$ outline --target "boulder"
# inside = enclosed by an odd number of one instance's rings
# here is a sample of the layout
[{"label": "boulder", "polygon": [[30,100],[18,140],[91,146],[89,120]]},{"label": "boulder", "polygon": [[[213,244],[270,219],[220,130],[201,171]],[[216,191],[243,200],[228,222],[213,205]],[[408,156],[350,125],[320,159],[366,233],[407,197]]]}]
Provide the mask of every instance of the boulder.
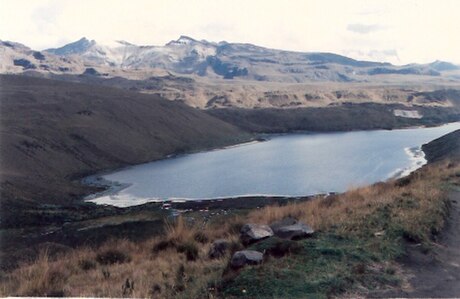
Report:
[{"label": "boulder", "polygon": [[224,256],[229,246],[229,242],[226,240],[221,239],[214,241],[211,245],[208,255],[211,259],[220,258]]},{"label": "boulder", "polygon": [[273,232],[271,228],[267,225],[251,224],[245,224],[241,229],[240,234],[241,232],[240,237],[243,244],[247,245],[258,241],[269,237],[273,236]]},{"label": "boulder", "polygon": [[314,231],[311,227],[303,223],[299,222],[293,218],[289,217],[276,222],[275,222],[270,225],[275,235],[280,238],[287,239],[299,239],[308,237],[312,235]]},{"label": "boulder", "polygon": [[230,262],[231,267],[234,268],[240,268],[246,265],[253,265],[260,264],[263,260],[263,253],[259,252],[260,251],[248,250],[241,250],[243,251],[238,251],[234,253]]},{"label": "boulder", "polygon": [[293,225],[298,223],[300,222],[296,219],[292,217],[286,217],[278,221],[276,221],[270,224],[271,229],[275,232],[275,230],[276,230],[280,227]]}]

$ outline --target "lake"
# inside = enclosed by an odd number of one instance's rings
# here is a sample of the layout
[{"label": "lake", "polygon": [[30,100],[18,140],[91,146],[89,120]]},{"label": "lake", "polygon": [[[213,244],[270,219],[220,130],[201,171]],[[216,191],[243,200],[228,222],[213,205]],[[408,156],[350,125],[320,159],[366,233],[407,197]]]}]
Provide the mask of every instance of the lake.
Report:
[{"label": "lake", "polygon": [[460,123],[453,123],[432,128],[422,128],[326,133],[299,133],[283,135],[271,135],[267,141],[253,143],[217,150],[186,155],[130,167],[111,173],[102,175],[101,179],[112,182],[114,186],[125,186],[101,195],[94,195],[87,200],[102,204],[108,204],[122,207],[167,199],[186,200],[218,198],[257,195],[300,196],[332,192],[342,192],[351,188],[369,184],[395,177],[406,175],[426,163],[423,153],[420,149],[421,145],[450,132],[460,128]]}]

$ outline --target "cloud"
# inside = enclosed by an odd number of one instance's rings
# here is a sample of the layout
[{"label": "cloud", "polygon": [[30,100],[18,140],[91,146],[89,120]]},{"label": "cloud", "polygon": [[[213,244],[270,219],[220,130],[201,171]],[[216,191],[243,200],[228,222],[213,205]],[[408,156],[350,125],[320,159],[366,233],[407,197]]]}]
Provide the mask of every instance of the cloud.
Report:
[{"label": "cloud", "polygon": [[368,16],[381,15],[385,13],[386,11],[386,10],[379,8],[378,9],[374,8],[375,9],[364,9],[358,12],[357,14],[363,16]]},{"label": "cloud", "polygon": [[377,61],[383,61],[390,62],[396,64],[401,64],[401,60],[399,57],[398,52],[396,49],[378,50],[374,49],[369,51],[368,52],[367,54],[370,59],[370,60]]},{"label": "cloud", "polygon": [[[371,0],[293,0],[287,1],[267,0],[195,0],[191,1],[177,0],[78,0],[0,0],[0,39],[20,42],[38,50],[62,45],[67,42],[76,40],[84,36],[102,43],[109,43],[114,40],[127,40],[136,44],[161,45],[182,35],[212,41],[245,42],[272,48],[300,51],[344,53],[348,49],[364,51],[363,57],[374,56],[396,63],[425,63],[438,59],[460,63],[460,19],[457,15],[460,8],[459,0]],[[397,49],[397,56],[391,56],[386,49]],[[380,52],[368,53],[373,49]]]},{"label": "cloud", "polygon": [[377,24],[372,24],[366,25],[368,24],[353,23],[355,24],[348,24],[347,29],[349,31],[360,34],[367,34],[372,32],[379,31],[384,29],[386,28],[382,26]]},{"label": "cloud", "polygon": [[54,25],[61,14],[64,8],[64,2],[56,1],[58,0],[54,0],[37,7],[34,10],[31,16],[32,20],[39,26],[41,26],[41,29],[45,29],[47,26]]},{"label": "cloud", "polygon": [[401,62],[398,53],[397,49],[382,49],[384,50],[376,49],[362,50],[354,49],[350,49],[342,52],[344,55],[353,57],[353,58],[361,60],[367,60],[374,61],[389,62],[395,64],[400,64]]}]

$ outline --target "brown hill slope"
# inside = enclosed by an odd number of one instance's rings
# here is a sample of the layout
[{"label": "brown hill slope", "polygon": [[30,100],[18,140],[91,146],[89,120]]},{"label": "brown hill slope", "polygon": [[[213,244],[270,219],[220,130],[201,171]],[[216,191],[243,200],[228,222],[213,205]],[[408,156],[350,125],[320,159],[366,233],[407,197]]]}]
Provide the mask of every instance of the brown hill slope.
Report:
[{"label": "brown hill slope", "polygon": [[446,158],[459,159],[460,161],[460,129],[450,133],[430,142],[428,144],[424,144],[422,148],[425,153],[428,161],[433,162],[441,160]]},{"label": "brown hill slope", "polygon": [[224,109],[213,109],[207,110],[207,113],[243,129],[250,132],[263,133],[274,133],[298,131],[338,131],[359,130],[384,129],[391,129],[422,125],[429,126],[440,125],[444,123],[460,121],[460,105],[456,104],[455,106],[447,108],[443,107],[430,107],[416,106],[409,108],[420,113],[424,117],[420,118],[411,118],[395,116],[394,111],[397,109],[407,110],[408,108],[402,105],[392,104],[362,103],[361,104],[345,103],[341,105],[325,107],[289,109],[236,109],[232,108]]},{"label": "brown hill slope", "polygon": [[41,202],[56,203],[69,202],[70,198],[78,198],[87,190],[74,180],[84,174],[163,158],[169,154],[210,148],[238,142],[251,137],[235,127],[202,112],[177,102],[172,102],[153,95],[145,95],[113,88],[10,75],[1,75],[0,80],[1,120],[1,167],[2,201],[16,202],[20,199],[37,200]]}]

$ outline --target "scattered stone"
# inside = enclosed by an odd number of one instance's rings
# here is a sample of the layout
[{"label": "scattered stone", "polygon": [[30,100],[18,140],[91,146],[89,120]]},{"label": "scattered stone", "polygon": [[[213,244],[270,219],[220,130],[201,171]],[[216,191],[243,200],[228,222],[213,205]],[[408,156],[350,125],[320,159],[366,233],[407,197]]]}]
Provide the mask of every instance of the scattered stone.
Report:
[{"label": "scattered stone", "polygon": [[271,228],[267,225],[249,224],[245,224],[241,229],[240,233],[240,237],[243,244],[247,245],[258,241],[269,237],[273,236],[273,232]]},{"label": "scattered stone", "polygon": [[231,267],[234,268],[240,268],[246,265],[255,265],[260,264],[263,260],[263,253],[259,252],[260,251],[248,250],[241,250],[243,251],[239,251],[235,252],[230,262]]},{"label": "scattered stone", "polygon": [[217,240],[212,243],[208,254],[211,259],[213,259],[220,258],[224,256],[229,246],[229,242],[226,240],[220,239],[218,240]]},{"label": "scattered stone", "polygon": [[288,217],[272,224],[271,227],[275,235],[281,238],[286,239],[299,239],[308,237],[312,235],[314,231],[311,227],[303,223],[299,222],[295,218]]},{"label": "scattered stone", "polygon": [[384,235],[385,233],[384,229],[383,231],[376,232],[375,231],[374,236],[379,237]]}]

